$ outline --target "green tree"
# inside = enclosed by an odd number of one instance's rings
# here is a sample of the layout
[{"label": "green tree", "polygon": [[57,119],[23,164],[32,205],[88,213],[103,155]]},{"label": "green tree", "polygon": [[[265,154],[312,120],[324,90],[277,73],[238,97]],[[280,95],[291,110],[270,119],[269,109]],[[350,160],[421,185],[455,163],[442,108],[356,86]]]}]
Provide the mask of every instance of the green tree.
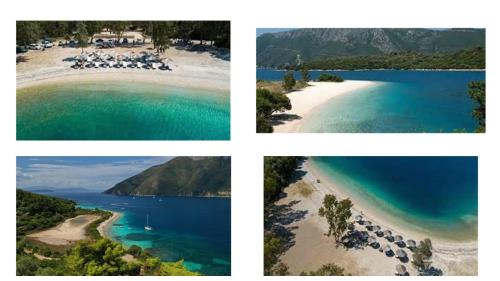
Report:
[{"label": "green tree", "polygon": [[103,26],[103,22],[101,21],[87,21],[85,22],[86,28],[90,37],[90,44],[92,44],[93,43],[94,35],[100,33],[102,30]]},{"label": "green tree", "polygon": [[126,30],[130,25],[130,22],[128,21],[111,21],[107,24],[110,31],[116,35],[118,41],[120,41],[123,35]]},{"label": "green tree", "polygon": [[323,73],[318,77],[318,81],[323,82],[342,82],[344,81],[342,77],[334,75],[327,73]]},{"label": "green tree", "polygon": [[163,276],[197,276],[201,275],[199,273],[188,270],[183,264],[184,260],[179,260],[181,261],[173,262],[162,262],[159,269],[158,274],[158,275]]},{"label": "green tree", "polygon": [[310,81],[310,76],[309,71],[307,67],[303,66],[301,69],[301,75],[302,81],[306,83]]},{"label": "green tree", "polygon": [[86,26],[84,22],[78,22],[76,27],[75,38],[78,42],[78,45],[81,49],[82,47],[82,54],[84,50],[84,48],[88,46],[88,39],[89,41],[88,32]]},{"label": "green tree", "polygon": [[288,72],[288,73],[284,75],[283,80],[282,86],[286,91],[290,91],[295,86],[296,82],[295,78],[294,77],[293,72]]},{"label": "green tree", "polygon": [[174,33],[174,24],[173,22],[163,21],[156,21],[152,23],[152,41],[153,39],[154,48],[158,49],[162,48],[166,48],[170,47],[171,37]]},{"label": "green tree", "polygon": [[327,236],[334,236],[336,242],[340,242],[342,237],[348,229],[351,224],[349,220],[352,214],[351,209],[353,205],[350,199],[346,199],[338,201],[334,194],[326,194],[323,201],[323,206],[319,210],[319,216],[326,218],[329,228]]},{"label": "green tree", "polygon": [[16,261],[16,275],[19,276],[31,276],[35,275],[38,268],[38,263],[36,259],[30,256],[24,255],[18,255]]},{"label": "green tree", "polygon": [[412,264],[420,271],[424,271],[428,269],[430,266],[432,262],[431,257],[432,259],[432,244],[431,239],[427,238],[422,241],[420,241],[419,245],[417,247],[414,251],[412,256],[413,258]]},{"label": "green tree", "polygon": [[16,24],[16,44],[20,46],[26,46],[30,44],[35,43],[40,39],[40,26],[38,22],[30,21],[17,21]]},{"label": "green tree", "polygon": [[344,268],[343,268],[339,266],[334,263],[330,263],[324,265],[319,269],[315,271],[303,272],[300,274],[303,276],[344,276]]},{"label": "green tree", "polygon": [[469,88],[468,92],[471,99],[475,101],[478,105],[474,109],[472,114],[478,121],[478,127],[476,130],[476,132],[484,133],[486,128],[486,103],[485,98],[486,100],[485,93],[485,81],[473,81],[468,84],[468,88]]},{"label": "green tree", "polygon": [[276,235],[272,233],[269,233],[264,235],[264,275],[273,275],[273,269],[274,265],[278,262],[280,257],[284,250],[284,242],[281,238]]}]

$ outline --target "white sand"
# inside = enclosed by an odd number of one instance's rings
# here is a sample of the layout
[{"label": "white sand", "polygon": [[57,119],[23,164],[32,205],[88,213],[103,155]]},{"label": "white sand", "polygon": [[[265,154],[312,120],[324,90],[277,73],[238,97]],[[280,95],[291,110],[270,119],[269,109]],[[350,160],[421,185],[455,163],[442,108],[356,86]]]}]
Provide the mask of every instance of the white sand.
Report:
[{"label": "white sand", "polygon": [[99,218],[99,216],[93,215],[80,215],[78,216],[67,220],[57,226],[50,229],[27,235],[29,237],[37,240],[44,243],[56,246],[67,245],[72,243],[86,238],[86,227],[93,222]]},{"label": "white sand", "polygon": [[310,86],[304,88],[287,94],[287,96],[290,100],[293,109],[287,111],[275,114],[297,115],[300,118],[285,121],[281,124],[273,126],[274,132],[279,133],[294,132],[298,131],[302,122],[311,111],[318,106],[333,98],[366,87],[376,85],[378,82],[368,81],[347,80],[341,83],[335,82],[309,82]]},{"label": "white sand", "polygon": [[[172,71],[137,69],[96,68],[74,69],[70,67],[74,62],[62,60],[81,54],[81,48],[64,48],[56,46],[44,51],[31,50],[27,53],[22,55],[26,57],[27,61],[16,64],[16,75],[17,89],[41,84],[81,81],[105,81],[109,80],[146,82],[151,83],[159,83],[170,86],[223,91],[227,92],[230,88],[230,62],[216,57],[208,52],[199,53],[169,48],[160,56],[168,59]],[[119,48],[99,50],[105,53],[123,54],[138,53],[142,51],[152,52],[147,49],[152,44],[146,44],[145,46],[130,48]],[[89,52],[95,51],[92,46],[85,50]]]},{"label": "white sand", "polygon": [[117,212],[113,212],[112,211],[113,215],[105,221],[100,224],[99,225],[97,228],[98,231],[102,237],[106,237],[110,236],[108,234],[109,229],[115,222],[119,220],[122,214]]},{"label": "white sand", "polygon": [[[341,199],[348,197],[354,202],[353,216],[358,215],[362,210],[364,218],[385,229],[391,229],[394,235],[398,234],[403,236],[405,240],[410,239],[419,240],[429,236],[433,242],[433,266],[443,270],[444,275],[477,275],[478,270],[477,259],[477,241],[467,241],[461,242],[436,239],[428,233],[418,231],[398,222],[387,220],[382,214],[374,212],[357,203],[356,198],[346,195],[341,189],[325,180],[320,174],[312,172],[311,166],[307,162],[304,166],[305,175],[301,181],[286,188],[287,196],[276,203],[279,204],[287,204],[295,200],[300,202],[291,207],[295,210],[307,211],[307,215],[302,220],[292,223],[291,227],[297,227],[293,231],[295,235],[295,245],[288,250],[281,258],[283,262],[289,266],[291,274],[299,274],[303,271],[316,270],[322,265],[333,262],[345,268],[346,272],[353,275],[394,275],[395,265],[402,263],[394,257],[387,257],[375,249],[368,247],[361,249],[347,249],[343,247],[336,247],[333,239],[324,235],[327,231],[328,227],[324,219],[318,216],[318,210],[325,194],[334,194]],[[304,185],[308,185],[313,191],[308,196],[304,196],[295,190]],[[388,244],[395,250],[398,246],[387,241],[383,238],[376,238],[381,245]],[[409,261],[405,265],[412,276],[417,273]],[[362,226],[356,224],[356,228],[360,230],[367,230]],[[405,249],[407,253],[411,258],[411,251]],[[321,183],[317,184],[316,179],[320,179]]]}]

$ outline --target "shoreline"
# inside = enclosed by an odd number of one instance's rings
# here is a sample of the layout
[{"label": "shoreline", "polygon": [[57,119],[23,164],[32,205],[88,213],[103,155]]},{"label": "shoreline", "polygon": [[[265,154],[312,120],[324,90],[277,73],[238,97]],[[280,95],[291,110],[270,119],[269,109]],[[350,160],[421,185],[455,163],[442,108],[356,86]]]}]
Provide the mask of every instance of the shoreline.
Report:
[{"label": "shoreline", "polygon": [[[316,270],[325,264],[334,262],[345,269],[346,274],[351,274],[357,276],[393,276],[396,265],[403,262],[393,257],[388,257],[372,247],[350,248],[338,247],[333,238],[324,235],[328,230],[328,225],[325,220],[318,215],[318,210],[322,203],[325,194],[335,194],[339,199],[350,198],[354,205],[352,209],[353,217],[363,211],[363,219],[372,221],[373,225],[379,225],[383,230],[390,229],[394,235],[402,235],[404,240],[413,239],[417,241],[429,237],[433,244],[432,265],[442,270],[444,275],[478,275],[478,241],[467,241],[461,242],[440,240],[431,235],[419,234],[404,225],[395,223],[376,213],[372,212],[373,208],[366,208],[370,206],[358,205],[355,199],[342,193],[342,189],[329,182],[314,172],[310,165],[311,160],[307,159],[299,169],[306,173],[301,180],[286,187],[284,191],[287,195],[278,201],[275,205],[290,206],[292,213],[300,212],[305,214],[303,218],[296,220],[287,226],[294,235],[294,243],[281,257],[282,262],[289,266],[290,273],[295,276],[305,271]],[[411,264],[412,252],[405,248],[405,250],[411,259],[403,263],[411,276],[419,274]],[[383,238],[376,237],[381,246],[388,244],[395,250],[399,247]],[[364,226],[355,223],[355,228],[362,231],[366,230]],[[301,193],[300,190],[310,190],[306,193]],[[320,183],[315,182],[317,178],[321,179]]]},{"label": "shoreline", "polygon": [[[210,90],[230,92],[230,61],[218,58],[207,52],[198,53],[174,48],[169,48],[161,55],[163,59],[167,59],[172,71],[153,70],[130,68],[94,68],[74,69],[70,67],[74,64],[71,59],[81,54],[81,48],[68,48],[55,47],[42,51],[31,51],[23,55],[27,60],[16,64],[16,89],[53,83],[64,83],[84,81],[89,82],[112,80],[116,81],[154,83],[162,85],[203,90]],[[97,50],[92,47],[87,47],[84,51],[89,52],[96,51],[113,54],[123,54],[138,53],[142,51],[150,52],[151,44],[147,44],[133,48],[117,47],[108,51]]]},{"label": "shoreline", "polygon": [[[481,71],[485,72],[487,70],[485,69],[353,69],[309,69],[309,71],[344,71],[348,72],[365,71],[464,71],[462,72],[471,71]],[[270,70],[277,71],[288,72],[289,70],[273,68],[261,67],[257,67],[257,70]]]},{"label": "shoreline", "polygon": [[[364,218],[372,221],[372,223],[380,225],[384,229],[388,229],[395,233],[402,235],[406,239],[422,240],[428,237],[433,237],[432,241],[444,246],[457,246],[455,245],[477,247],[477,237],[474,239],[455,239],[443,237],[438,233],[426,230],[421,227],[409,223],[397,218],[396,216],[384,214],[384,210],[373,210],[368,202],[351,194],[343,189],[343,188],[331,180],[320,171],[313,166],[312,162],[309,158],[304,164],[303,170],[307,173],[304,178],[310,185],[325,193],[332,193],[341,198],[350,198],[353,203],[353,217],[359,214],[362,214]],[[321,183],[315,182],[315,178],[320,179]]]},{"label": "shoreline", "polygon": [[97,228],[98,231],[101,236],[105,238],[109,238],[112,239],[111,235],[109,233],[113,224],[120,219],[123,215],[123,213],[107,210],[105,210],[113,213],[113,215],[105,221],[100,224],[99,225]]},{"label": "shoreline", "polygon": [[346,80],[343,82],[309,82],[309,86],[297,91],[295,91],[285,94],[290,100],[293,109],[282,112],[273,114],[275,116],[293,116],[292,120],[276,121],[278,124],[273,125],[274,133],[285,133],[298,132],[302,123],[313,110],[327,102],[333,98],[341,95],[348,94],[358,90],[372,86],[379,85],[384,82],[355,80]]}]

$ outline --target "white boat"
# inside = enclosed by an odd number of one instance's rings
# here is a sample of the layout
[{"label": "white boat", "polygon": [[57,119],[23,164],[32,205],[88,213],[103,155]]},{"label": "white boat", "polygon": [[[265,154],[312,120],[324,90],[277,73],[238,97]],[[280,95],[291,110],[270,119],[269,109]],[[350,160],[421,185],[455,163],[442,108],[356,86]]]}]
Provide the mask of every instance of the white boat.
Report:
[{"label": "white boat", "polygon": [[150,227],[149,224],[149,215],[147,215],[147,222],[145,227],[144,227],[146,231],[151,231],[152,229],[151,225]]}]

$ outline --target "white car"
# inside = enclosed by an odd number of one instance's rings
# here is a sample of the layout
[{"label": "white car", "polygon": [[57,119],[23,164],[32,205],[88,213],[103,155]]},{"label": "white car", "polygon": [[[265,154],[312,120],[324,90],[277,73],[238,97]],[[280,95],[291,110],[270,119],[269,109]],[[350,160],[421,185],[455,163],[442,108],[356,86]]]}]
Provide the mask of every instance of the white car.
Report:
[{"label": "white car", "polygon": [[39,44],[30,44],[28,47],[28,49],[33,50],[41,50],[42,48],[43,47]]},{"label": "white car", "polygon": [[47,48],[51,48],[53,47],[53,43],[49,41],[43,41],[42,43],[43,47]]}]

